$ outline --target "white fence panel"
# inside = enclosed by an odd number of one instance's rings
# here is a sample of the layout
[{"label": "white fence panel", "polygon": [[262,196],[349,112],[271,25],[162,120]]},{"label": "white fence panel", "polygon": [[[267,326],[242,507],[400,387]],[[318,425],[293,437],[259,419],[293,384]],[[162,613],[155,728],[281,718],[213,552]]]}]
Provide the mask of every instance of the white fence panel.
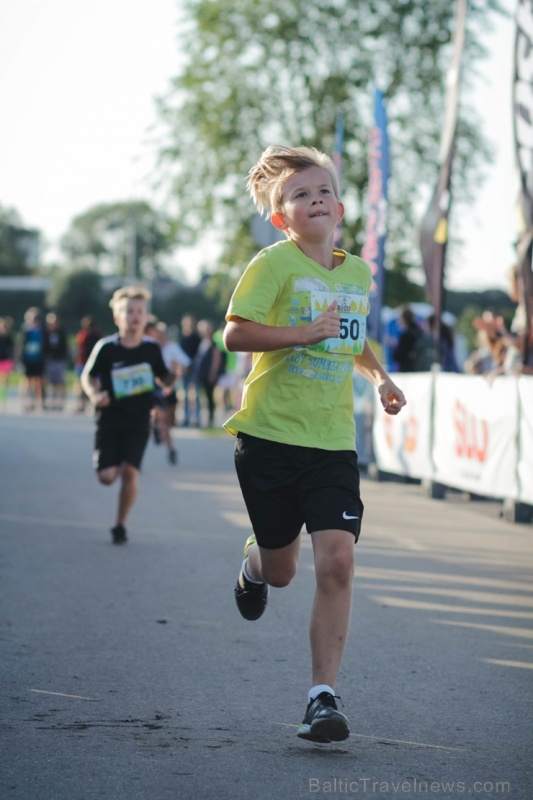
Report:
[{"label": "white fence panel", "polygon": [[395,374],[394,379],[406,396],[407,404],[397,417],[385,414],[376,391],[374,410],[373,442],[376,465],[381,471],[423,479],[431,477],[432,467],[430,455],[431,401],[433,376],[428,373],[406,374]]},{"label": "white fence panel", "polygon": [[533,505],[533,376],[522,376],[518,382],[518,387],[520,406],[519,447],[518,478],[519,492],[518,501]]},{"label": "white fence panel", "polygon": [[518,495],[517,473],[518,391],[518,380],[512,377],[499,377],[491,382],[484,377],[441,374],[436,377],[434,415],[433,461],[435,469],[434,478],[436,482],[486,496],[515,499]]}]

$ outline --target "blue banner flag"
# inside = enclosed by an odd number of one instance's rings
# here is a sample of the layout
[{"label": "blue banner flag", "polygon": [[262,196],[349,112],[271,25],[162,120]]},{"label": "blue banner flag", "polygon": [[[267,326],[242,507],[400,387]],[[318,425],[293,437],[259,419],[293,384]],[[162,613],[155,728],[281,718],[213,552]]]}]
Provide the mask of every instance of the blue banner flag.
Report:
[{"label": "blue banner flag", "polygon": [[370,312],[367,322],[367,332],[370,338],[381,341],[381,327],[380,323],[385,275],[385,250],[387,231],[388,203],[388,181],[390,173],[389,143],[387,129],[387,117],[383,92],[376,88],[374,100],[374,124],[371,130],[369,152],[369,209],[367,221],[365,243],[360,256],[371,266],[373,279],[370,297]]}]

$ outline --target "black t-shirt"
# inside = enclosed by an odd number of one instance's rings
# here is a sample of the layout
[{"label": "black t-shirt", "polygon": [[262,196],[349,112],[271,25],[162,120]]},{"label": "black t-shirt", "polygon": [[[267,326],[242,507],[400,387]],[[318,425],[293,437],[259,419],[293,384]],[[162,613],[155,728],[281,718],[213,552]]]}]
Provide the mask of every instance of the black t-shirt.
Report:
[{"label": "black t-shirt", "polygon": [[180,336],[179,341],[180,346],[192,361],[197,353],[201,342],[201,338],[198,332],[194,331],[189,334],[183,335]]},{"label": "black t-shirt", "polygon": [[155,340],[145,336],[138,347],[128,348],[121,344],[118,334],[100,340],[92,351],[86,367],[90,376],[99,379],[102,390],[108,391],[112,403],[107,407],[97,410],[97,414],[101,419],[121,417],[132,417],[147,416],[152,408],[155,388],[154,376],[164,381],[170,373],[164,362],[160,346]]}]

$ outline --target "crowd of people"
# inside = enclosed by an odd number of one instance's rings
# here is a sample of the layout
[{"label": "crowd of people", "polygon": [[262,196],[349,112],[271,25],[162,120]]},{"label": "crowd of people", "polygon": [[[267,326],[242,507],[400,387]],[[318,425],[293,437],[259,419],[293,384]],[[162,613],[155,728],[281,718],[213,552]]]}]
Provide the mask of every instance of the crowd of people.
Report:
[{"label": "crowd of people", "polygon": [[455,332],[453,326],[441,320],[437,337],[436,319],[434,314],[419,319],[410,306],[404,306],[399,315],[399,334],[392,349],[395,370],[402,372],[424,372],[432,369],[436,363],[442,372],[462,372],[469,375],[483,375],[490,379],[500,375],[533,375],[533,319],[528,320],[520,287],[520,274],[514,267],[511,271],[511,282],[510,297],[518,304],[512,320],[508,326],[501,311],[495,308],[487,309],[473,319],[472,325],[476,335],[476,345],[461,365],[457,357]]},{"label": "crowd of people", "polygon": [[[68,333],[56,312],[43,313],[38,307],[29,307],[20,328],[16,333],[12,317],[0,317],[0,409],[6,410],[8,396],[17,397],[23,412],[44,411],[87,413],[90,409],[87,396],[81,385],[80,377],[94,347],[104,335],[91,315],[84,315],[75,334]],[[227,353],[222,340],[223,325],[218,331],[211,320],[196,320],[194,314],[188,313],[182,317],[178,331],[151,315],[148,316],[145,334],[158,342],[168,363],[176,362],[176,379],[173,393],[163,401],[156,393],[153,428],[156,441],[169,442],[168,431],[172,426],[211,427],[220,422],[219,413],[234,410],[238,404],[239,392],[249,367],[248,358]],[[169,445],[169,460],[175,464],[175,455]]]}]

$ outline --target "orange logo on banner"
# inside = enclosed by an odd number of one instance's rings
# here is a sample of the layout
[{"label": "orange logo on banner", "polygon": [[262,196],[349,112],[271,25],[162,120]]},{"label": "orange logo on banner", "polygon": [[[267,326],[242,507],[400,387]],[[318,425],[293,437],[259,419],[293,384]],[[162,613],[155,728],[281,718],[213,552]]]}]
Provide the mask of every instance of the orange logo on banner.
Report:
[{"label": "orange logo on banner", "polygon": [[407,421],[404,443],[405,450],[410,453],[415,451],[417,446],[418,421],[414,416],[410,416]]},{"label": "orange logo on banner", "polygon": [[489,446],[489,430],[487,421],[483,419],[479,419],[458,400],[455,402],[454,417],[454,425],[457,435],[455,447],[455,452],[458,457],[464,457],[468,459],[475,459],[484,464],[487,457]]},{"label": "orange logo on banner", "polygon": [[387,445],[390,450],[394,450],[394,439],[392,425],[392,418],[387,415],[383,420],[384,424],[384,430],[385,440]]}]

